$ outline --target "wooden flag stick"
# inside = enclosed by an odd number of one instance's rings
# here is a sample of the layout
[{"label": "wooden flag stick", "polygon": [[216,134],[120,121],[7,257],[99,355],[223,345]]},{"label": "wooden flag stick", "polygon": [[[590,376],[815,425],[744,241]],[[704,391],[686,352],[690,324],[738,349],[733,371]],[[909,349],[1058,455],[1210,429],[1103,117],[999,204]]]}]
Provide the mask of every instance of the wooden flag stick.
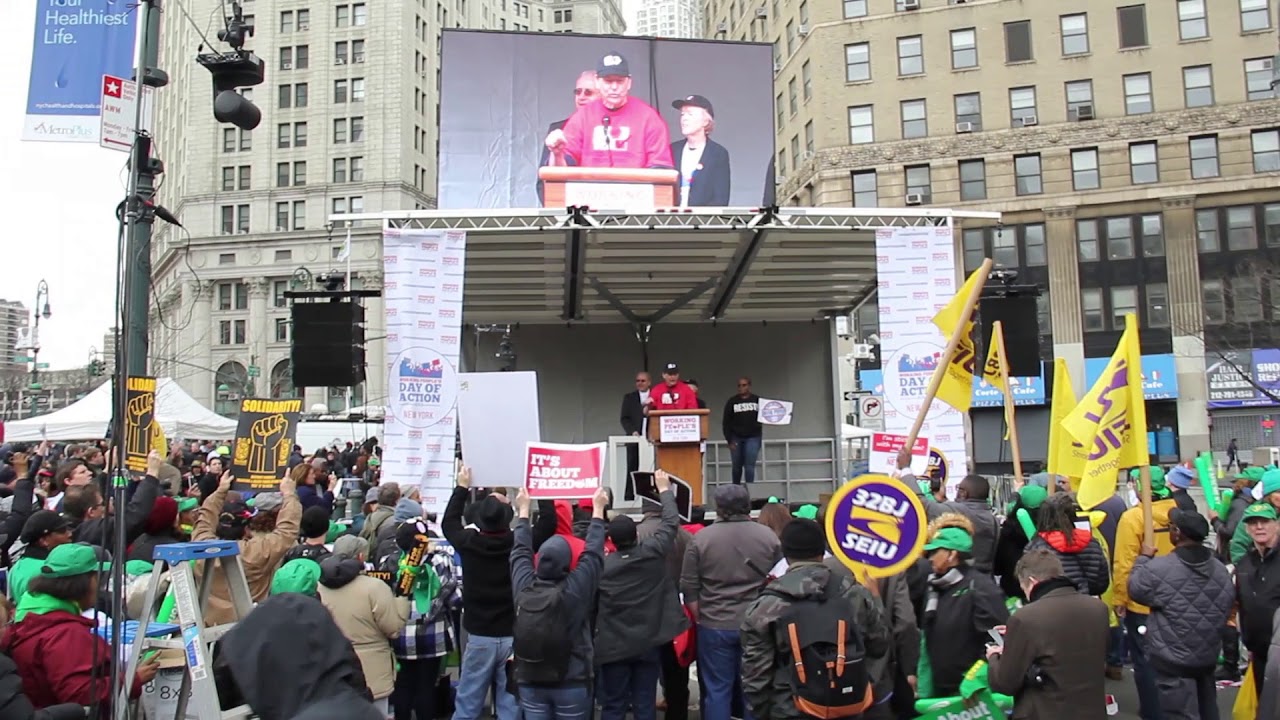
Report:
[{"label": "wooden flag stick", "polygon": [[[976,306],[991,270],[992,264],[991,258],[986,258],[978,270],[978,277],[973,291],[966,300],[961,316],[951,334],[933,374],[923,402],[909,434],[905,447],[908,452],[913,448],[953,356]],[[972,360],[976,365],[978,361],[976,357]]]},{"label": "wooden flag stick", "polygon": [[999,365],[999,370],[1003,383],[1003,392],[1005,408],[1005,418],[1007,426],[1012,457],[1015,482],[1015,487],[1021,487],[1023,483],[1022,465],[1018,432],[1015,420],[1015,409],[1014,398],[1011,385],[1002,324],[1002,321],[994,321],[991,341],[996,343]]},{"label": "wooden flag stick", "polygon": [[1140,497],[1143,515],[1144,526],[1143,530],[1144,544],[1149,547],[1155,547],[1154,532],[1154,522],[1152,504],[1152,494],[1150,465],[1142,465],[1139,470],[1141,487]]}]

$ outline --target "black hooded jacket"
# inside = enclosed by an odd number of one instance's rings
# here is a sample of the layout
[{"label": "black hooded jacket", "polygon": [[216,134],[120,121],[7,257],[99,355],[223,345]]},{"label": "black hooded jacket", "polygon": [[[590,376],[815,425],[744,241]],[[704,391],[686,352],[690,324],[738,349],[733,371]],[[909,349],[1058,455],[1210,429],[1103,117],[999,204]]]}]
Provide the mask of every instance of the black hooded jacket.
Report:
[{"label": "black hooded jacket", "polygon": [[236,659],[228,664],[238,687],[254,713],[263,720],[385,720],[373,704],[355,651],[335,623],[327,609],[316,599],[294,593],[287,593],[269,597],[233,628],[222,640],[224,655]]},{"label": "black hooded jacket", "polygon": [[0,720],[83,720],[86,716],[85,708],[76,704],[60,704],[37,710],[23,691],[21,679],[16,664],[8,655],[0,653]]},{"label": "black hooded jacket", "polygon": [[[125,508],[122,517],[126,525],[126,544],[131,544],[144,533],[147,520],[160,493],[159,481],[155,477],[147,475],[137,486]],[[98,518],[79,521],[69,518],[74,525],[72,538],[74,542],[83,543],[101,547],[111,547],[114,542],[116,522],[121,518],[116,516],[108,515]]]},{"label": "black hooded jacket", "polygon": [[[467,488],[457,487],[453,491],[442,518],[441,527],[445,538],[462,558],[462,566],[466,568],[466,581],[462,585],[463,618],[462,623],[468,634],[486,637],[512,637],[515,615],[509,565],[514,536],[509,528],[510,516],[487,518],[477,516],[477,526],[493,528],[488,532],[463,527],[463,510],[470,492]],[[509,505],[497,509],[509,509]]]}]

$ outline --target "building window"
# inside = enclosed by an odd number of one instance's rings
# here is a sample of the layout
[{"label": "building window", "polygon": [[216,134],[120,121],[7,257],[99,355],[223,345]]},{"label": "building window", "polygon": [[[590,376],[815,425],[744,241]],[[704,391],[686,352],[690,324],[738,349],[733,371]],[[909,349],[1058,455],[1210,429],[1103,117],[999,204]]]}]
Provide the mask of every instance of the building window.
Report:
[{"label": "building window", "polygon": [[849,107],[848,112],[850,139],[850,144],[874,143],[873,106],[869,105]]},{"label": "building window", "polygon": [[811,154],[815,152],[815,147],[816,143],[815,138],[815,130],[813,121],[811,120],[806,123],[804,130],[805,151]]},{"label": "building window", "polygon": [[1131,183],[1136,184],[1146,184],[1159,182],[1158,151],[1156,142],[1130,143],[1129,150],[1129,158],[1131,173]]},{"label": "building window", "polygon": [[342,104],[348,102],[348,80],[344,79],[334,80],[333,99],[334,104]]},{"label": "building window", "polygon": [[1230,284],[1232,319],[1236,322],[1255,322],[1263,319],[1262,299],[1260,279],[1255,275],[1231,277]]},{"label": "building window", "polygon": [[803,98],[806,103],[812,98],[812,71],[810,62],[806,60],[803,64],[801,70],[802,86]]},{"label": "building window", "polygon": [[922,99],[901,101],[900,106],[902,133],[902,138],[907,139],[926,137],[928,133],[927,122],[926,101]]},{"label": "building window", "polygon": [[851,44],[845,46],[846,64],[846,82],[852,82],[865,81],[871,78],[869,50],[869,42]]},{"label": "building window", "polygon": [[1151,82],[1151,77],[1148,72],[1123,76],[1123,81],[1125,96],[1126,115],[1133,115],[1149,113],[1153,111],[1153,102]]},{"label": "building window", "polygon": [[290,164],[286,162],[277,164],[277,174],[276,187],[289,187],[291,180]]},{"label": "building window", "polygon": [[1112,330],[1123,330],[1125,326],[1125,316],[1131,314],[1138,315],[1138,289],[1133,286],[1116,286],[1111,288],[1111,306]]},{"label": "building window", "polygon": [[289,342],[289,332],[290,322],[288,318],[277,318],[274,320],[275,334],[275,341],[278,343],[285,343]]},{"label": "building window", "polygon": [[290,227],[290,207],[288,202],[276,202],[276,232],[288,231]]},{"label": "building window", "polygon": [[1098,288],[1081,288],[1083,330],[1088,331],[1101,331],[1106,329],[1103,305],[1102,290]]},{"label": "building window", "polygon": [[1023,126],[1029,119],[1034,123],[1037,114],[1036,107],[1036,90],[1034,86],[1013,88],[1009,92],[1011,112],[1011,122],[1014,127]]},{"label": "building window", "polygon": [[843,17],[847,19],[863,17],[868,14],[867,4],[867,0],[844,0],[843,5]]},{"label": "building window", "polygon": [[1067,105],[1067,116],[1069,120],[1078,120],[1081,106],[1093,107],[1092,80],[1080,80],[1065,83],[1065,94]]},{"label": "building window", "polygon": [[1020,196],[1041,194],[1043,190],[1041,156],[1037,154],[1014,156],[1015,182],[1016,194]]},{"label": "building window", "polygon": [[1199,253],[1219,252],[1220,248],[1218,214],[1217,210],[1210,209],[1196,211],[1197,245]]},{"label": "building window", "polygon": [[285,34],[293,32],[295,24],[293,11],[284,11],[280,13],[280,33]]},{"label": "building window", "polygon": [[235,191],[236,167],[222,167],[222,181],[221,186],[223,191]]},{"label": "building window", "polygon": [[1141,232],[1141,243],[1144,257],[1162,257],[1165,253],[1162,216],[1158,213],[1139,216],[1139,225]]},{"label": "building window", "polygon": [[1280,130],[1271,129],[1252,131],[1252,144],[1253,164],[1255,172],[1270,172],[1280,170]]},{"label": "building window", "polygon": [[247,203],[235,206],[235,233],[246,234],[250,233],[250,207]]},{"label": "building window", "polygon": [[355,103],[364,102],[365,98],[365,78],[354,78],[351,81],[350,102]]},{"label": "building window", "polygon": [[904,169],[906,191],[907,195],[920,195],[923,203],[927,204],[931,202],[931,175],[930,166],[926,165],[908,166]]},{"label": "building window", "polygon": [[1023,241],[1025,252],[1025,261],[1028,266],[1047,266],[1047,238],[1044,224],[1037,223],[1024,226],[1023,231]]},{"label": "building window", "polygon": [[1201,279],[1202,291],[1202,306],[1204,314],[1204,320],[1206,324],[1220,324],[1225,323],[1227,317],[1224,284],[1221,280],[1213,279]]},{"label": "building window", "polygon": [[1004,28],[1006,51],[1006,63],[1012,63],[1030,61],[1033,57],[1031,27],[1029,19],[1005,23]]},{"label": "building window", "polygon": [[1211,65],[1198,66],[1183,68],[1184,101],[1187,108],[1213,106],[1214,100]]},{"label": "building window", "polygon": [[[1280,204],[1268,204],[1263,206],[1263,227],[1266,245],[1269,247],[1275,247],[1280,246]],[[1280,296],[1276,296],[1274,302],[1280,305]],[[1276,280],[1280,281],[1280,277]]]},{"label": "building window", "polygon": [[[287,280],[276,280],[272,282],[272,303],[275,308],[284,308],[289,306],[289,299],[285,294],[289,289],[291,283]],[[276,262],[287,262],[292,260],[291,250],[276,250]]]},{"label": "building window", "polygon": [[982,122],[981,99],[979,93],[967,93],[954,96],[955,114],[957,124],[964,123],[969,123],[974,131],[982,130]]},{"label": "building window", "polygon": [[234,206],[228,205],[224,205],[220,207],[220,230],[222,234],[234,234],[235,230],[234,213]]},{"label": "building window", "polygon": [[985,245],[986,229],[964,229],[962,233],[962,247],[965,272],[970,272],[978,268],[986,258],[986,249]]},{"label": "building window", "polygon": [[788,82],[788,94],[790,114],[793,118],[798,112],[799,101],[798,96],[798,87],[796,78],[793,75]]},{"label": "building window", "polygon": [[1192,40],[1204,38],[1209,35],[1204,0],[1178,0],[1177,4],[1179,23],[1180,40]]},{"label": "building window", "polygon": [[1006,268],[1016,268],[1020,265],[1015,228],[1009,227],[1000,227],[993,232],[992,241],[992,258],[994,266]]},{"label": "building window", "polygon": [[1271,25],[1270,11],[1268,0],[1240,0],[1240,16],[1242,33],[1269,29]]},{"label": "building window", "polygon": [[1099,250],[1098,224],[1096,220],[1077,220],[1076,227],[1076,235],[1078,250],[1078,257],[1081,262],[1091,262],[1098,261],[1100,257]]},{"label": "building window", "polygon": [[1218,140],[1216,135],[1208,135],[1189,138],[1189,151],[1191,163],[1191,175],[1193,179],[1198,179],[1219,177],[1220,173],[1218,150]]},{"label": "building window", "polygon": [[1144,287],[1146,299],[1146,311],[1145,326],[1155,328],[1168,328],[1170,324],[1170,315],[1167,283],[1147,283]]},{"label": "building window", "polygon": [[922,37],[917,35],[897,39],[898,65],[898,71],[900,76],[924,74]]},{"label": "building window", "polygon": [[952,30],[950,34],[952,65],[953,69],[961,69],[978,67],[978,57],[976,45],[976,29],[972,28]]},{"label": "building window", "polygon": [[784,109],[785,108],[783,96],[780,92],[775,99],[776,121],[776,127],[780,129],[783,125],[785,116]]},{"label": "building window", "polygon": [[1091,190],[1100,188],[1100,178],[1098,160],[1098,152],[1096,148],[1071,150],[1071,162],[1073,178],[1073,186],[1075,190]]},{"label": "building window", "polygon": [[1131,259],[1135,258],[1135,252],[1131,218],[1126,217],[1110,218],[1105,221],[1107,248],[1107,255],[1109,260],[1120,260]]},{"label": "building window", "polygon": [[863,171],[853,171],[852,176],[853,207],[860,208],[874,208],[879,207],[879,202],[877,182],[877,174],[875,170],[865,170]]},{"label": "building window", "polygon": [[1145,9],[1145,5],[1140,4],[1121,7],[1117,8],[1117,15],[1120,34],[1120,48],[1131,48],[1146,47],[1148,43]]},{"label": "building window", "polygon": [[1060,15],[1060,29],[1062,41],[1062,54],[1066,56],[1086,54],[1090,52],[1090,48],[1087,19],[1087,13]]},{"label": "building window", "polygon": [[960,191],[960,200],[965,201],[983,200],[987,198],[985,168],[985,162],[981,159],[959,161]]},{"label": "building window", "polygon": [[1254,209],[1252,206],[1235,206],[1226,209],[1227,238],[1227,247],[1228,251],[1252,250],[1258,247]]},{"label": "building window", "polygon": [[1272,58],[1257,58],[1244,61],[1248,100],[1258,100],[1271,99],[1274,95],[1271,86],[1273,62]]}]

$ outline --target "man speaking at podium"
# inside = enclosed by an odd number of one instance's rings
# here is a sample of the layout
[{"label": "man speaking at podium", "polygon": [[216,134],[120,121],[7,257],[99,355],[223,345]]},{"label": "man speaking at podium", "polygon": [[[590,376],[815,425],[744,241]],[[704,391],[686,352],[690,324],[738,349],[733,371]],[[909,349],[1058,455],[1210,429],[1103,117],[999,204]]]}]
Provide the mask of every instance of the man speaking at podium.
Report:
[{"label": "man speaking at podium", "polygon": [[638,168],[673,168],[669,132],[666,123],[653,107],[638,99],[629,97],[632,81],[627,60],[615,51],[602,57],[597,68],[597,99],[578,108],[561,129],[553,130],[547,135],[545,143],[550,153],[548,166],[565,166],[571,163],[583,167]]},{"label": "man speaking at podium", "polygon": [[697,394],[688,384],[680,380],[680,373],[678,365],[674,363],[667,363],[664,367],[662,373],[663,382],[650,390],[648,407],[646,413],[650,410],[695,410],[699,409]]}]

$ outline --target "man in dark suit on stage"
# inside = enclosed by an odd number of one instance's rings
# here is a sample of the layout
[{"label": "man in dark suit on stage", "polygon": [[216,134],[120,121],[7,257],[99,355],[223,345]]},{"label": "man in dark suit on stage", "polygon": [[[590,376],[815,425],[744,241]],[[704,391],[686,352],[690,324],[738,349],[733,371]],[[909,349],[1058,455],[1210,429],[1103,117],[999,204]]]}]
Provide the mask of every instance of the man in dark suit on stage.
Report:
[{"label": "man in dark suit on stage", "polygon": [[[579,76],[576,82],[574,94],[575,109],[589,103],[598,97],[597,82],[597,74],[593,71],[584,71]],[[544,167],[548,165],[550,150],[542,143],[539,167]],[[543,137],[552,131],[562,129],[567,121],[568,117],[551,123]],[[537,184],[537,194],[540,205],[544,202],[544,192],[543,183],[540,179]]]},{"label": "man in dark suit on stage", "polygon": [[[637,372],[635,379],[635,389],[623,396],[621,411],[621,425],[624,432],[628,435],[641,438],[645,437],[645,421],[644,408],[649,404],[650,398],[651,376],[646,372]],[[639,470],[639,446],[635,444],[627,444],[627,472],[624,499],[634,500],[634,488],[631,477],[631,473]]]},{"label": "man in dark suit on stage", "polygon": [[685,138],[671,145],[672,158],[678,171],[679,207],[721,207],[729,205],[731,176],[729,154],[725,147],[709,139],[715,125],[713,106],[708,99],[700,95],[692,95],[673,101],[672,106],[680,111],[680,129]]}]

